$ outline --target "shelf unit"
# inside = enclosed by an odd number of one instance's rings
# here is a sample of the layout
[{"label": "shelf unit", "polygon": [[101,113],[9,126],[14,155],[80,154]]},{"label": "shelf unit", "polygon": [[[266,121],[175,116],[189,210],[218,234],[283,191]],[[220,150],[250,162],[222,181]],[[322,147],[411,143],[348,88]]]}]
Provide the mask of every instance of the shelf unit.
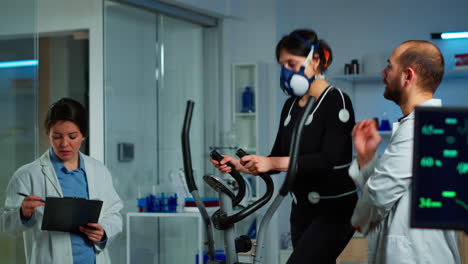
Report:
[{"label": "shelf unit", "polygon": [[[382,112],[387,112],[386,110],[391,113],[392,120],[396,120],[397,118],[401,117],[399,112],[393,108],[378,109],[381,104],[378,104],[374,106],[368,106],[363,109],[358,106],[363,103],[367,105],[367,100],[371,100],[368,96],[381,96],[384,90],[384,85],[383,78],[380,73],[372,73],[374,74],[338,75],[334,75],[326,76],[329,82],[336,85],[346,91],[350,96],[354,106],[357,117],[363,114],[366,114],[361,118],[364,119],[371,118],[373,112],[375,117],[379,117]],[[445,72],[441,85],[444,85],[444,82],[448,82],[451,80],[459,80],[468,78],[468,71],[466,70],[462,71],[457,69],[458,70],[449,70]],[[382,98],[377,100],[387,101]],[[377,94],[376,91],[377,91],[376,87],[379,87]]]},{"label": "shelf unit", "polygon": [[337,81],[344,81],[353,83],[356,82],[371,82],[378,81],[383,79],[381,75],[373,74],[350,74],[348,75],[331,75],[326,77],[330,80]]},{"label": "shelf unit", "polygon": [[[257,154],[258,152],[257,140],[258,136],[258,116],[257,114],[258,98],[257,94],[258,90],[258,65],[254,63],[244,63],[240,64],[232,64],[232,74],[231,93],[232,103],[233,125],[232,129],[235,131],[236,146],[251,154]],[[246,86],[250,86],[254,96],[254,112],[241,112],[242,108],[242,95]],[[259,181],[258,177],[253,177],[249,175],[244,175],[252,186],[253,195],[253,199],[256,199],[257,194],[259,194]]]},{"label": "shelf unit", "polygon": [[380,136],[385,137],[390,137],[392,133],[393,132],[389,130],[387,131],[379,131]]},{"label": "shelf unit", "polygon": [[[353,83],[362,82],[371,82],[380,81],[384,80],[380,73],[379,74],[375,73],[373,74],[360,74],[338,75],[331,75],[327,77],[329,80],[344,81]],[[466,71],[454,70],[450,70],[445,72],[443,79],[467,78],[468,76],[468,70]]]},{"label": "shelf unit", "polygon": [[[250,154],[257,154],[257,133],[258,129],[257,124],[257,114],[255,110],[257,104],[258,76],[257,64],[246,63],[244,64],[232,64],[232,80],[231,91],[233,120],[233,124],[236,132],[236,137],[238,146]],[[254,94],[254,112],[249,112],[247,113],[241,112],[242,108],[242,95],[246,86],[250,86]]]}]

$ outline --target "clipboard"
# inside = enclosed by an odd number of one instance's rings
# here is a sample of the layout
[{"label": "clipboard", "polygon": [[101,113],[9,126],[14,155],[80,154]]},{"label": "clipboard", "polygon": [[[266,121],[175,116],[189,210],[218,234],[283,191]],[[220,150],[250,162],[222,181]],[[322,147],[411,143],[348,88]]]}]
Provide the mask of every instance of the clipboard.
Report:
[{"label": "clipboard", "polygon": [[41,229],[49,231],[57,231],[79,233],[79,226],[83,226],[89,223],[97,223],[99,219],[100,213],[102,207],[103,201],[97,200],[89,200],[82,198],[66,197],[62,198],[54,197],[46,197],[44,212]]}]

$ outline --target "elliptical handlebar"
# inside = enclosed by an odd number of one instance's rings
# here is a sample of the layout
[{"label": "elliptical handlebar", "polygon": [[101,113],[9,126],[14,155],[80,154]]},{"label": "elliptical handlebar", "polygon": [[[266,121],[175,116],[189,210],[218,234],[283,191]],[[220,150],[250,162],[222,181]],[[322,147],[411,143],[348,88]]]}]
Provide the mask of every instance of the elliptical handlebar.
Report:
[{"label": "elliptical handlebar", "polygon": [[[236,155],[240,158],[244,157],[245,156],[250,155],[244,151],[244,150],[240,148],[236,151]],[[265,173],[261,173],[257,176],[260,176],[264,181],[268,181],[268,177],[269,178],[271,179],[271,178],[270,174]],[[268,191],[268,187],[267,185],[267,189]]]},{"label": "elliptical handlebar", "polygon": [[189,133],[193,110],[194,106],[194,103],[191,99],[187,101],[183,127],[181,135],[182,143],[183,162],[184,164],[184,172],[187,186],[199,210],[205,225],[205,229],[207,242],[208,251],[207,253],[212,263],[215,263],[215,254],[216,254],[214,245],[213,230],[211,221],[207,211],[199,195],[198,191],[193,175],[193,169],[191,161],[190,147],[189,138]]},{"label": "elliptical handlebar", "polygon": [[198,190],[194,180],[193,173],[190,150],[189,133],[191,122],[194,105],[194,103],[191,99],[187,101],[185,116],[182,132],[182,149],[184,168],[186,182],[190,193],[195,190]]},{"label": "elliptical handlebar", "polygon": [[[235,214],[230,216],[224,214],[219,211],[212,215],[212,220],[214,224],[215,228],[223,230],[231,226],[235,223],[240,221],[248,216],[252,214],[266,204],[271,198],[273,194],[274,190],[274,184],[269,174],[263,173],[258,175],[265,183],[266,187],[266,191],[262,197]],[[240,158],[248,154],[240,148],[236,153]],[[232,165],[232,171],[236,171],[236,173],[240,175]],[[244,181],[242,177],[242,182]]]},{"label": "elliptical handlebar", "polygon": [[[232,164],[228,162],[226,165],[230,166],[232,169],[230,173],[229,174],[237,181],[239,188],[238,192],[235,197],[232,201],[232,206],[234,207],[238,205],[243,199],[245,196],[246,190],[246,186],[245,181],[242,175],[236,170]],[[210,154],[211,158],[219,162],[223,160],[223,156],[218,152],[214,149]]]}]

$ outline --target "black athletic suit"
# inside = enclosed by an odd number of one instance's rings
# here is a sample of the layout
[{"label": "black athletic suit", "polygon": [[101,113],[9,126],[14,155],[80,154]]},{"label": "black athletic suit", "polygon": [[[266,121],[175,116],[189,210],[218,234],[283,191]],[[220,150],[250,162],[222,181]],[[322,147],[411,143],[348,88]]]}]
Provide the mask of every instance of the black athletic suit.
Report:
[{"label": "black athletic suit", "polygon": [[[343,107],[342,98],[338,90],[332,89],[327,94],[314,114],[312,123],[304,128],[301,141],[298,160],[298,170],[292,191],[297,200],[297,204],[293,201],[290,219],[292,241],[294,250],[287,263],[293,264],[304,263],[335,264],[336,259],[353,235],[354,231],[350,223],[350,219],[357,200],[357,193],[334,199],[321,199],[318,204],[311,204],[307,198],[309,193],[313,191],[317,192],[324,196],[340,194],[355,190],[355,186],[348,174],[348,167],[341,169],[333,169],[333,167],[350,163],[352,159],[352,138],[351,134],[355,121],[354,112],[349,97],[344,93],[346,109],[350,112],[349,122],[344,123],[339,120],[338,113]],[[304,109],[298,105],[299,98],[294,102],[295,98],[291,97],[285,103],[283,107],[278,134],[270,156],[289,156],[292,130]],[[290,109],[291,120],[285,128],[284,123]],[[324,91],[314,104],[313,110],[325,93]]]}]

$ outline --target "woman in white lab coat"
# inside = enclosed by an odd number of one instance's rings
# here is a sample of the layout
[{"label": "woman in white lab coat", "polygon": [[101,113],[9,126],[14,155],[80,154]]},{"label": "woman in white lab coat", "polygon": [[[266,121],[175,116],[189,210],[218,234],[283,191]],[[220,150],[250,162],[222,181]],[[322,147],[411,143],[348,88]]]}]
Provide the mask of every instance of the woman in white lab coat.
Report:
[{"label": "woman in white lab coat", "polygon": [[[47,133],[52,147],[36,160],[19,168],[12,177],[7,188],[7,195],[4,208],[0,209],[0,231],[15,234],[23,233],[26,258],[27,263],[33,264],[38,263],[50,264],[93,263],[99,264],[110,263],[107,247],[112,240],[122,229],[122,218],[119,212],[123,205],[113,186],[112,179],[110,173],[102,163],[81,153],[79,149],[88,129],[88,123],[87,112],[79,102],[68,98],[62,98],[50,107],[45,124]],[[47,197],[65,197],[68,196],[79,197],[87,199],[102,200],[103,204],[98,223],[90,223],[86,226],[80,227],[80,232],[76,233],[49,231],[41,230],[45,202],[42,201]],[[26,198],[18,193],[28,194]]]}]

